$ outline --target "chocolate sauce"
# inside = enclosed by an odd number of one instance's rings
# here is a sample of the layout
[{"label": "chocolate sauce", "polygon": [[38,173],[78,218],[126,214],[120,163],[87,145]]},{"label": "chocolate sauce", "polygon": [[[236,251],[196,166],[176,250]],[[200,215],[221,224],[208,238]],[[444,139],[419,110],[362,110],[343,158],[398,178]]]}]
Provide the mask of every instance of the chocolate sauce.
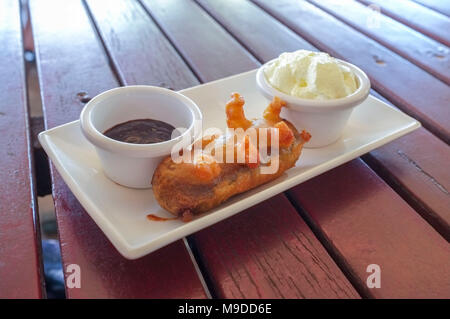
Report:
[{"label": "chocolate sauce", "polygon": [[172,132],[176,129],[171,125],[162,121],[151,119],[139,119],[137,120],[133,120],[118,124],[110,128],[103,133],[106,136],[115,140],[128,143],[141,144],[149,144],[162,142],[170,140]]}]

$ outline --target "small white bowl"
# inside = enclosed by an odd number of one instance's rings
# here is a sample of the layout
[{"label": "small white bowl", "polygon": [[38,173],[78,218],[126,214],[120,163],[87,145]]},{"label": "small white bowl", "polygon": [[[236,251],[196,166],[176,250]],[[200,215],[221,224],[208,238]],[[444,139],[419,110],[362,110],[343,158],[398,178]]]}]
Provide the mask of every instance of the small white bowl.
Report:
[{"label": "small white bowl", "polygon": [[304,129],[312,135],[311,140],[304,146],[308,148],[316,148],[323,147],[332,143],[339,139],[347,122],[354,108],[361,103],[368,97],[370,89],[370,81],[367,75],[359,68],[354,65],[344,61],[335,59],[352,70],[358,81],[358,87],[356,91],[350,95],[339,99],[321,100],[305,99],[286,94],[271,86],[266,79],[264,72],[264,67],[275,60],[272,60],[261,66],[256,75],[257,86],[261,92],[266,98],[271,99],[276,96],[287,102],[287,107],[282,109],[282,117],[293,123],[297,129]]},{"label": "small white bowl", "polygon": [[[194,122],[203,120],[200,109],[192,100],[181,94],[167,89],[150,86],[128,86],[113,89],[100,94],[87,103],[80,115],[80,121],[83,134],[95,147],[106,175],[116,183],[133,188],[151,188],[151,180],[155,169],[163,157],[170,155],[172,149],[175,145],[184,147],[190,144],[194,138]],[[185,128],[184,132],[168,141],[150,144],[135,144],[122,142],[109,138],[103,134],[106,130],[118,124],[137,119],[154,119],[166,122],[177,128]]]}]

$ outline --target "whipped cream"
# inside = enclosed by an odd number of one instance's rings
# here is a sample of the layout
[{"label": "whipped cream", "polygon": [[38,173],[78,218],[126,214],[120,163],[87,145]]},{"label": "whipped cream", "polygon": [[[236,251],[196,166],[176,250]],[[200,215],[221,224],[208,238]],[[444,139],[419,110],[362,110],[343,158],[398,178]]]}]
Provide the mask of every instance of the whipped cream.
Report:
[{"label": "whipped cream", "polygon": [[299,50],[294,52],[283,53],[276,59],[267,65],[264,69],[264,73],[267,81],[275,88],[284,93],[301,98],[323,100],[341,98],[349,95],[356,91],[358,84],[356,77],[350,69],[326,53],[322,52],[315,52],[304,50]]}]

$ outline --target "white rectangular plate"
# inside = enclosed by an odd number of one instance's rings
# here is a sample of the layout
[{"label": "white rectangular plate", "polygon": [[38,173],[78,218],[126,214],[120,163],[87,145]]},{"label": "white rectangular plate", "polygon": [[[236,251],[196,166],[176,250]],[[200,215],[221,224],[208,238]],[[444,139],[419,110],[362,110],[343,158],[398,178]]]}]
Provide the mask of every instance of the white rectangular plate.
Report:
[{"label": "white rectangular plate", "polygon": [[[354,110],[341,139],[337,142],[327,147],[319,149],[305,149],[295,167],[289,170],[281,177],[269,183],[234,197],[210,212],[198,216],[188,224],[178,220],[160,222],[147,220],[146,216],[150,213],[169,218],[170,214],[162,209],[155,200],[151,189],[139,190],[123,187],[111,181],[104,175],[97,155],[93,147],[83,136],[78,121],[73,122],[42,132],[39,137],[41,143],[66,183],[85,209],[123,256],[130,259],[139,258],[168,244],[220,221],[275,195],[391,141],[419,127],[419,122],[371,96]],[[181,91],[196,102],[202,111],[204,117],[203,128],[214,127],[225,129],[225,106],[231,92],[239,92],[246,98],[245,111],[248,118],[259,117],[269,102],[258,92],[255,81],[255,71],[248,72]]]}]

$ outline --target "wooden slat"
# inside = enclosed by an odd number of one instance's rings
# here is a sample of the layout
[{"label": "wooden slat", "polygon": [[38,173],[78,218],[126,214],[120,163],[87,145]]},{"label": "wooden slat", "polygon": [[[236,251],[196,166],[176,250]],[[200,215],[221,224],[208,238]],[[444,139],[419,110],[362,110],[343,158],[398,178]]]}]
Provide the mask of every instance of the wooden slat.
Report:
[{"label": "wooden slat", "polygon": [[444,14],[448,16],[450,16],[450,3],[449,1],[439,0],[414,0],[414,1],[419,3],[434,10]]},{"label": "wooden slat", "polygon": [[[197,2],[217,21],[229,32],[249,51],[260,61],[268,61],[277,57],[282,51],[289,52],[301,49],[319,51],[315,47],[282,24],[260,9],[255,5],[247,1],[221,1],[197,0]],[[276,36],[267,37],[271,34]]]},{"label": "wooden slat", "polygon": [[237,216],[215,225],[197,233],[192,237],[206,268],[213,279],[214,290],[219,298],[355,298],[359,297],[354,289],[336,267],[324,248],[317,240],[309,228],[300,217],[284,195],[278,195],[245,211]]},{"label": "wooden slat", "polygon": [[[278,201],[279,207],[287,210],[283,214],[288,222],[289,228],[279,225],[280,232],[285,232],[278,235],[280,239],[279,244],[283,249],[279,255],[286,257],[286,264],[292,269],[284,274],[266,273],[264,268],[257,269],[246,279],[255,281],[264,276],[265,281],[261,283],[260,297],[265,296],[283,297],[292,296],[326,297],[336,298],[341,297],[358,297],[358,295],[330,257],[317,241],[284,196]],[[147,47],[151,42],[148,38],[148,28],[151,23],[146,16],[141,14],[141,9],[128,1],[117,1],[107,9],[90,0],[88,4],[99,31],[102,36],[113,63],[119,74],[125,79],[131,79],[139,83],[146,83],[152,77],[139,69],[145,66],[146,60],[131,64],[124,61],[123,56],[132,55],[136,47]],[[222,291],[217,288],[229,281],[217,272],[215,266],[207,269],[208,276],[214,279],[212,283],[217,290],[216,294],[221,297],[237,297],[232,290]],[[247,280],[238,281],[236,288],[245,290],[242,297],[258,297],[252,289],[243,289],[248,286]],[[187,86],[194,85],[198,83],[192,76],[192,72],[185,66],[179,65],[179,71],[184,78],[191,79]],[[243,66],[248,55],[241,49],[229,57],[230,61],[240,62]],[[204,13],[196,4],[181,9],[186,11],[193,10],[186,17],[192,18]],[[269,202],[258,206],[264,210],[266,217],[277,213]],[[218,34],[224,34],[216,40],[226,46],[234,41],[223,30]],[[264,227],[264,217],[257,217],[261,219],[261,227],[255,228],[253,235],[262,237],[266,231]],[[209,74],[213,79],[229,72],[222,63],[217,72]],[[123,27],[120,22],[123,15],[130,15],[134,17],[133,22],[129,23]],[[225,248],[221,245],[215,246],[210,240],[207,246],[219,252]],[[266,267],[277,268],[277,260],[271,258]],[[167,85],[176,86],[177,78],[167,80]],[[295,269],[302,268],[302,276],[295,276]],[[240,219],[234,221],[233,217],[226,223],[241,224]],[[239,261],[234,261],[229,267],[239,267]],[[250,252],[257,249],[251,245],[247,247]],[[170,56],[164,55],[161,59],[171,59]],[[299,239],[290,235],[293,230]],[[205,65],[210,65],[214,60],[206,61]],[[207,28],[211,24],[217,25],[210,19]],[[179,43],[177,38],[171,38],[175,43]],[[158,59],[154,58],[154,65],[158,64]],[[167,6],[171,8],[169,3],[159,3]],[[114,41],[111,40],[110,34],[114,34]],[[206,253],[202,248],[199,253]],[[244,245],[241,241],[235,244]],[[309,266],[305,268],[301,262]],[[202,77],[208,76],[203,72]],[[221,228],[220,224],[214,227]],[[167,25],[162,25],[164,30]],[[153,79],[158,82],[158,77]],[[130,33],[136,36],[130,37]],[[199,245],[204,242],[200,240]],[[311,279],[311,283],[306,282]]]},{"label": "wooden slat", "polygon": [[[181,54],[192,67],[194,71],[200,67],[205,68],[205,72],[197,75],[202,82],[208,81],[249,70],[255,67],[256,60],[250,54],[244,53],[241,59],[228,63],[226,70],[222,70],[219,74],[216,69],[216,60],[222,61],[228,57],[233,56],[236,51],[242,51],[241,45],[236,41],[229,39],[226,43],[220,42],[223,37],[227,38],[228,34],[219,25],[215,23],[208,14],[201,10],[195,10],[197,5],[189,1],[165,0],[157,0],[145,1],[141,1],[160,26],[163,26],[164,31]],[[208,43],[210,46],[202,46],[202,50],[198,50],[199,43]],[[186,21],[186,24],[180,24],[179,21]]]},{"label": "wooden slat", "polygon": [[[372,152],[364,158],[379,174],[417,210],[444,236],[448,237],[450,197],[448,193],[449,173],[446,169],[450,150],[448,146],[423,128]],[[255,5],[248,2],[241,2],[238,7],[231,2],[225,0],[221,1],[200,0],[201,5],[242,43],[253,50],[255,56],[262,57],[263,63],[284,51],[294,50],[304,48],[305,40],[292,33],[285,27],[275,23],[273,18],[268,15]],[[277,34],[277,45],[272,45],[271,34]],[[371,94],[389,103],[389,102],[372,89]],[[343,58],[347,59],[346,52],[341,51]],[[265,24],[268,28],[258,28]],[[248,20],[248,15],[255,18]],[[243,23],[246,28],[239,28]]]},{"label": "wooden slat", "polygon": [[[136,1],[111,0],[106,6],[103,0],[88,0],[87,3],[106,47],[111,54],[122,82],[127,85],[137,84],[162,86],[177,90],[198,84],[199,82],[152,20]],[[126,70],[133,69],[132,73]]]},{"label": "wooden slat", "polygon": [[[55,203],[64,269],[70,264],[78,264],[81,269],[81,288],[66,289],[66,293],[69,298],[109,298],[113,297],[128,298],[202,298],[206,295],[184,243],[178,241],[143,258],[131,261],[125,259],[118,253],[84,210],[67,187],[56,170],[52,166],[53,186],[53,194]],[[82,2],[78,0],[61,1],[57,0],[32,0],[30,4],[42,96],[47,128],[77,119],[84,104],[79,99],[77,94],[84,91],[91,97],[107,89],[117,86],[118,82],[109,66],[109,62],[88,17]]]},{"label": "wooden slat", "polygon": [[42,267],[40,256],[41,250],[40,243],[39,226],[33,183],[31,160],[26,89],[19,2],[12,0],[0,1],[0,82],[1,86],[0,99],[0,155],[2,166],[0,174],[0,298],[39,298],[43,297]]},{"label": "wooden slat", "polygon": [[448,167],[450,156],[450,148],[427,131],[422,128],[406,136],[401,138],[369,153],[364,159],[393,187],[428,221],[450,242],[450,171]]},{"label": "wooden slat", "polygon": [[[393,188],[445,238],[450,242],[450,201],[449,190],[450,172],[446,169],[450,152],[449,146],[437,138],[423,127],[414,132],[402,137],[363,156],[364,161]],[[392,105],[390,102],[373,90],[371,94],[387,103]]]},{"label": "wooden slat", "polygon": [[381,0],[358,0],[367,5],[373,4],[378,6],[384,14],[388,15],[401,22],[435,39],[448,46],[450,46],[450,33],[447,31],[450,30],[450,19],[446,16],[416,3],[406,0],[385,1]]},{"label": "wooden slat", "polygon": [[[383,182],[372,174],[367,173],[368,168],[359,159],[348,163],[294,188],[289,191],[291,198],[304,209],[307,217],[315,230],[323,235],[330,248],[335,252],[337,257],[348,269],[355,282],[367,295],[378,298],[450,298],[450,247],[447,241],[419,216]],[[378,264],[381,269],[381,288],[367,289],[366,279],[370,273],[366,272],[368,264]]]},{"label": "wooden slat", "polygon": [[446,83],[450,85],[450,48],[444,46],[440,43],[382,14],[374,14],[374,11],[356,1],[349,1],[337,2],[333,0],[311,0],[311,2],[358,30],[369,36],[410,61],[424,69]]},{"label": "wooden slat", "polygon": [[[450,87],[408,61],[336,19],[310,3],[303,1],[283,0],[277,1],[277,5],[268,0],[256,0],[257,3],[317,47],[332,54],[337,57],[342,57],[350,62],[363,67],[371,79],[372,87],[404,111],[419,119],[425,127],[446,142],[450,144],[450,109],[445,107],[450,99]],[[333,36],[329,36],[332,29]]]}]

